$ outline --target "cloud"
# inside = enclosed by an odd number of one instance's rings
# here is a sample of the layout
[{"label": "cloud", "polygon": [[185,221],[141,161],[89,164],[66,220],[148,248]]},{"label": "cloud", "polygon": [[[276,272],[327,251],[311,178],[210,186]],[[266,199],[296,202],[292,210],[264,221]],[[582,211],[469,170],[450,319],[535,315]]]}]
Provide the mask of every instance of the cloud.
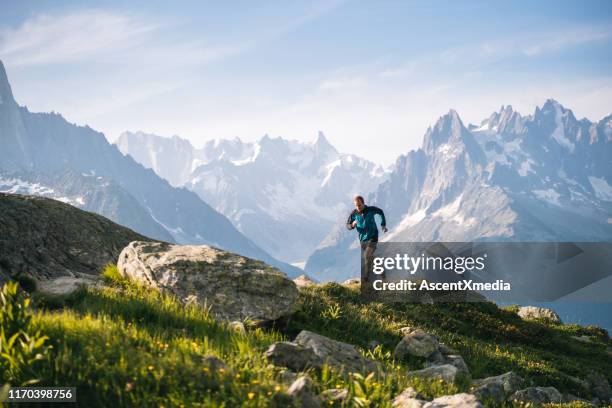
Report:
[{"label": "cloud", "polygon": [[172,28],[172,23],[162,23],[148,20],[128,14],[123,14],[102,10],[83,10],[63,15],[37,15],[25,21],[16,28],[5,28],[0,31],[0,55],[14,67],[74,62],[138,63],[142,65],[153,63],[161,64],[173,61],[177,64],[199,64],[209,62],[235,54],[242,50],[242,46],[222,46],[193,41],[169,43],[164,40],[164,33]]}]

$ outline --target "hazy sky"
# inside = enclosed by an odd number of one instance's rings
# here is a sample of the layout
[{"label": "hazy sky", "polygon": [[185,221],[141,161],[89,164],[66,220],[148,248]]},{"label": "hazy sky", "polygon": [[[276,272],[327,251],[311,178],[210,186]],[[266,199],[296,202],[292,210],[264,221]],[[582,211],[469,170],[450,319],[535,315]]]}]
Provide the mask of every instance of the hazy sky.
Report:
[{"label": "hazy sky", "polygon": [[213,138],[257,139],[266,134],[311,142],[320,129],[339,150],[357,154],[387,164],[406,151],[418,147],[428,126],[451,108],[457,110],[465,123],[478,122],[504,103],[526,114],[552,96],[578,115],[595,121],[612,112],[612,1],[455,1],[300,1],[259,2],[77,1],[0,1],[0,58],[5,63],[17,101],[35,111],[57,111],[76,124],[88,124],[114,140],[123,130],[139,130],[168,136],[176,134],[190,139],[196,147]]}]

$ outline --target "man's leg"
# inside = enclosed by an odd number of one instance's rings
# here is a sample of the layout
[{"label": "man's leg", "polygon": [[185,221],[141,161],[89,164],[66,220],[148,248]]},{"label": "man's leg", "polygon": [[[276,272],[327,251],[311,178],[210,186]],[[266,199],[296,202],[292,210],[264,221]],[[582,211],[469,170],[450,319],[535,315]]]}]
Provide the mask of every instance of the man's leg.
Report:
[{"label": "man's leg", "polygon": [[361,243],[360,241],[361,253],[361,273],[362,279],[366,282],[370,281],[369,280],[368,266],[366,258],[367,248],[367,242],[362,241]]},{"label": "man's leg", "polygon": [[364,258],[366,266],[366,280],[369,281],[370,279],[374,280],[373,267],[374,252],[375,252],[377,245],[377,241],[372,240],[366,242],[364,253]]}]

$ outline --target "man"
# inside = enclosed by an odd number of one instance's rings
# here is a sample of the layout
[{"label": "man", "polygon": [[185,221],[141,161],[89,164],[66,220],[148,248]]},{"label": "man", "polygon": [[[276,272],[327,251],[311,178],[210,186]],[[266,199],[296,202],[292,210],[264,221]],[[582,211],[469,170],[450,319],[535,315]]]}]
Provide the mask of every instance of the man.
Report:
[{"label": "man", "polygon": [[362,266],[362,270],[365,274],[365,281],[369,281],[370,273],[372,269],[373,257],[378,241],[378,230],[375,219],[377,213],[381,218],[381,228],[384,233],[387,233],[385,214],[380,208],[373,206],[366,206],[363,197],[358,195],[354,199],[355,210],[352,211],[347,220],[347,229],[351,230],[356,228],[359,234],[359,238],[361,246]]}]

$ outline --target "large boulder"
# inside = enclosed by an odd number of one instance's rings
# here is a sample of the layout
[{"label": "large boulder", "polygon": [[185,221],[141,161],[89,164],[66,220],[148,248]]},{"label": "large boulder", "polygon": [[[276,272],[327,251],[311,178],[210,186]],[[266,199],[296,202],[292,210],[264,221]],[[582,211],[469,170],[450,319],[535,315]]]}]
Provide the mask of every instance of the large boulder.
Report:
[{"label": "large boulder", "polygon": [[211,313],[218,319],[230,321],[250,319],[255,322],[272,321],[289,315],[294,311],[298,294],[296,286],[285,274],[261,261],[248,258],[209,246],[177,245],[156,242],[134,241],[124,248],[119,257],[117,266],[122,276],[172,294],[185,303],[197,302],[210,307]]},{"label": "large boulder", "polygon": [[472,391],[481,401],[491,401],[501,403],[507,399],[511,395],[518,391],[522,385],[523,381],[518,375],[511,371],[500,375],[474,380],[472,383]]},{"label": "large boulder", "polygon": [[529,319],[542,320],[555,323],[561,323],[561,320],[559,316],[555,311],[551,309],[532,306],[519,307],[518,314],[522,319]]},{"label": "large boulder", "polygon": [[363,356],[356,347],[350,344],[337,341],[313,332],[304,330],[299,333],[293,342],[301,346],[307,348],[311,348],[316,356],[330,366],[337,368],[344,369],[350,372],[372,372],[378,370],[378,364],[373,360]]},{"label": "large boulder", "polygon": [[554,387],[531,387],[516,391],[509,399],[525,403],[531,403],[537,405],[548,403],[560,403],[564,401],[563,395]]}]

